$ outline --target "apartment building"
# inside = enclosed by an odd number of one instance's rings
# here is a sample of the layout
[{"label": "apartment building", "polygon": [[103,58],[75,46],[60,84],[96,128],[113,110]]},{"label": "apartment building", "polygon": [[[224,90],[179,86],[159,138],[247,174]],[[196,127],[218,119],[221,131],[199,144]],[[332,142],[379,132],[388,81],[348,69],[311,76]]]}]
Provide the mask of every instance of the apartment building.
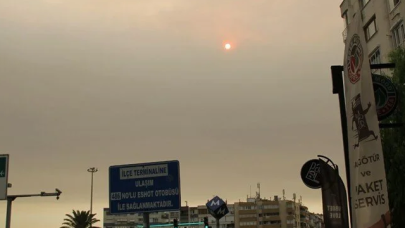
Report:
[{"label": "apartment building", "polygon": [[405,14],[405,0],[343,0],[340,6],[341,12],[341,16],[344,20],[344,24],[345,28],[343,32],[343,41],[345,41],[347,37],[347,29],[353,18],[356,13],[357,12],[362,14],[364,32],[367,42],[369,60],[373,64],[384,63],[388,62],[388,55],[390,51],[397,47],[405,47],[405,36],[404,21],[403,21]]},{"label": "apartment building", "polygon": [[309,227],[318,228],[324,228],[323,215],[321,214],[313,213],[309,213]]},{"label": "apartment building", "polygon": [[307,207],[303,205],[300,201],[291,200],[281,199],[277,196],[274,196],[273,200],[269,199],[253,198],[248,199],[247,202],[243,202],[235,203],[235,228],[303,228],[312,227],[321,228],[321,216],[318,220],[316,219],[310,220],[310,213]]},{"label": "apartment building", "polygon": [[[104,208],[103,219],[103,228],[134,228],[139,225],[143,225],[143,217],[141,213],[121,214],[117,215],[113,215],[109,213],[109,208]],[[158,212],[150,213],[150,225],[162,224],[166,224],[170,223],[175,219],[180,219],[180,211],[173,212]]]},{"label": "apartment building", "polygon": [[[273,200],[267,199],[262,199],[258,197],[254,198],[247,198],[246,202],[237,202],[233,204],[228,204],[229,213],[220,220],[220,228],[310,228],[322,228],[322,215],[310,213],[307,208],[300,201],[296,202],[293,200],[279,199],[276,195]],[[205,205],[201,205],[196,207],[182,207],[180,211],[176,212],[159,212],[150,214],[150,222],[151,226],[158,225],[170,225],[174,219],[178,219],[180,223],[197,223],[203,221],[204,217],[208,217],[210,226],[216,228],[216,219],[210,215]],[[135,228],[142,225],[143,221],[142,214],[135,214],[113,215],[109,214],[108,208],[104,208],[104,228]],[[203,228],[203,224],[199,225],[189,225],[188,228]]]}]

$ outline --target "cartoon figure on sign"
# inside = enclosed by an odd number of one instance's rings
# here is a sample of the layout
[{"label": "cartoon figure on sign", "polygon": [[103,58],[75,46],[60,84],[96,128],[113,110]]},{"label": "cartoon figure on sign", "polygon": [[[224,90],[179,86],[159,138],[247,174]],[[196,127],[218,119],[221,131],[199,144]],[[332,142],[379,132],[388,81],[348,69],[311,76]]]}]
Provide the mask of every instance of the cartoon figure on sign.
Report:
[{"label": "cartoon figure on sign", "polygon": [[[353,114],[352,121],[352,130],[356,130],[357,132],[358,143],[354,145],[354,148],[358,147],[360,142],[370,137],[371,136],[373,136],[373,139],[369,140],[370,141],[377,140],[379,136],[375,135],[374,131],[370,130],[367,123],[366,115],[369,110],[371,106],[370,102],[368,103],[368,107],[364,110],[361,101],[361,95],[359,94],[352,99],[352,110]],[[356,129],[354,129],[354,128],[354,123],[356,127]]]}]

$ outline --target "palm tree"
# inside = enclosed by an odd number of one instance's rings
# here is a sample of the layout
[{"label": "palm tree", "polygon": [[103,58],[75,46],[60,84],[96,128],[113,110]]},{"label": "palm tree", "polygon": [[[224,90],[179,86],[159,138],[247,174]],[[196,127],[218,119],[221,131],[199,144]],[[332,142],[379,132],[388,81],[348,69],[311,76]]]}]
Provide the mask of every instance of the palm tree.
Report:
[{"label": "palm tree", "polygon": [[67,219],[66,217],[64,220],[63,225],[61,228],[90,228],[91,224],[93,224],[100,221],[101,220],[96,219],[95,216],[97,214],[90,214],[90,211],[85,211],[73,210],[72,215],[68,214],[66,214]]}]

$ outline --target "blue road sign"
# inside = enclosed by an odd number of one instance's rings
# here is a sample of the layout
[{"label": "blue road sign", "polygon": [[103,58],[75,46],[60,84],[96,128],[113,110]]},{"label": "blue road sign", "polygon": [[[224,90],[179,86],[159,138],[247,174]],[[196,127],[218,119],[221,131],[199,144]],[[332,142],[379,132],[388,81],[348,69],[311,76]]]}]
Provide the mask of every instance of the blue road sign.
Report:
[{"label": "blue road sign", "polygon": [[180,172],[179,161],[165,161],[159,162],[126,165],[110,166],[109,171],[109,207],[111,214],[136,213],[180,210],[181,203],[180,184]]}]

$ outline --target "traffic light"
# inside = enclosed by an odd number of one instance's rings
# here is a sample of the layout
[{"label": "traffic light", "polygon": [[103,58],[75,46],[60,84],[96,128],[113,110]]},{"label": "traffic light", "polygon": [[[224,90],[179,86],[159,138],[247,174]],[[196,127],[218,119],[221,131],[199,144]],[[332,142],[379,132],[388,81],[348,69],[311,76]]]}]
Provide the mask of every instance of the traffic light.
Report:
[{"label": "traffic light", "polygon": [[204,217],[204,228],[209,228],[208,219],[208,217]]},{"label": "traffic light", "polygon": [[173,221],[173,226],[174,228],[178,228],[178,221],[179,220],[175,219]]}]

